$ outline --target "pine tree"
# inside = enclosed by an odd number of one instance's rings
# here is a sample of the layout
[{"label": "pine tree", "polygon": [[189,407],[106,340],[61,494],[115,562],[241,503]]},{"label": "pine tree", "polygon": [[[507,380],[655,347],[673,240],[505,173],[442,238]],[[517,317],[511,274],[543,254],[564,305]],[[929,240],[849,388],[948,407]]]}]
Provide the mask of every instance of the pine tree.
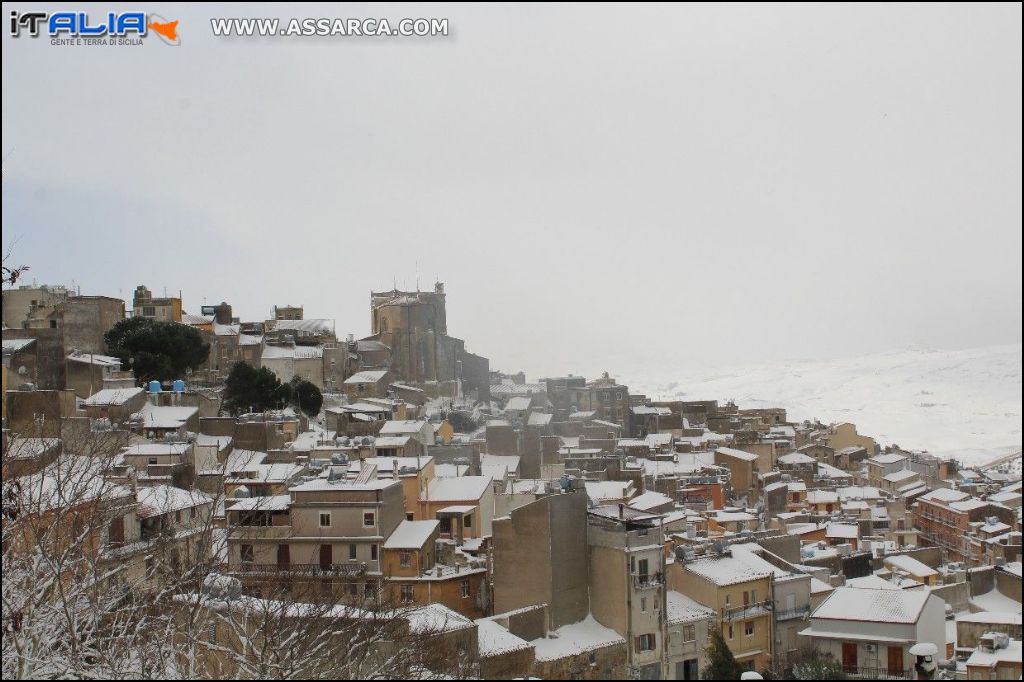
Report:
[{"label": "pine tree", "polygon": [[701,677],[705,679],[726,680],[738,680],[744,671],[743,667],[739,665],[719,630],[713,629],[710,635],[708,645],[705,650],[709,664],[701,672]]}]

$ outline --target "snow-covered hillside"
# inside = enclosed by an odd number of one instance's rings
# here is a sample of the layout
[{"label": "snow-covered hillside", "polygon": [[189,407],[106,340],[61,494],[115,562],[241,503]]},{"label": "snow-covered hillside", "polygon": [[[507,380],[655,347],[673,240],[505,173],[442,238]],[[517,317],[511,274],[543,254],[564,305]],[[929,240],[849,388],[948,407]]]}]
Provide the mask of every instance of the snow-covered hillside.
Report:
[{"label": "snow-covered hillside", "polygon": [[1022,345],[1015,344],[962,350],[904,350],[836,360],[788,362],[703,371],[685,370],[621,372],[619,378],[633,391],[664,399],[734,399],[742,407],[785,406],[791,421],[816,417],[826,422],[851,421],[884,444],[895,443],[909,449],[922,449],[976,463],[1020,449],[1022,396],[1021,377]]}]

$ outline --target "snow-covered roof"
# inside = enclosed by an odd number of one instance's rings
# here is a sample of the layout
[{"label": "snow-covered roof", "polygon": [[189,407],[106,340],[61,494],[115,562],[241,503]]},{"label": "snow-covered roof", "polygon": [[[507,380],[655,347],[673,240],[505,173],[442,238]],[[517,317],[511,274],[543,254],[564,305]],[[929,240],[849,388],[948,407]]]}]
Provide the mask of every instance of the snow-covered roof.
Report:
[{"label": "snow-covered roof", "polygon": [[855,524],[835,523],[829,523],[826,529],[826,537],[832,538],[851,539],[855,539],[859,537],[859,526]]},{"label": "snow-covered roof", "polygon": [[667,602],[667,609],[666,613],[669,625],[705,619],[714,619],[716,615],[715,611],[702,605],[683,594],[674,590],[668,590],[666,594]]},{"label": "snow-covered roof", "polygon": [[818,468],[818,475],[826,478],[837,479],[852,478],[851,474],[837,467],[819,461]]},{"label": "snow-covered roof", "polygon": [[272,322],[273,329],[278,330],[287,330],[314,333],[334,333],[335,323],[334,319],[327,319],[309,318],[311,319],[293,320],[276,320]]},{"label": "snow-covered roof", "polygon": [[231,511],[284,511],[289,509],[291,504],[291,499],[290,495],[276,495],[272,496],[241,498],[229,498],[226,500],[225,509]]},{"label": "snow-covered roof", "polygon": [[547,425],[551,422],[553,415],[549,413],[531,412],[526,423],[532,426],[542,426]]},{"label": "snow-covered roof", "polygon": [[484,658],[501,655],[532,648],[532,644],[520,638],[492,620],[486,619],[481,619],[476,621],[478,628],[478,643],[479,655]]},{"label": "snow-covered roof", "polygon": [[907,624],[916,623],[920,617],[925,604],[931,593],[919,590],[901,590],[897,591],[881,589],[837,587],[812,614],[812,621],[817,619],[844,620]]},{"label": "snow-covered roof", "polygon": [[692,572],[719,586],[724,586],[767,578],[773,571],[749,561],[746,556],[733,556],[709,557],[696,560],[685,564],[685,570]]},{"label": "snow-covered roof", "polygon": [[902,570],[914,576],[925,577],[939,574],[936,570],[909,555],[894,555],[885,557],[884,556],[883,563]]},{"label": "snow-covered roof", "polygon": [[951,502],[965,500],[971,496],[967,493],[947,488],[937,488],[921,496],[918,500],[924,500],[947,504]]},{"label": "snow-covered roof", "polygon": [[894,454],[883,454],[867,459],[866,462],[875,464],[884,465],[899,463],[907,459],[905,456],[893,453]]},{"label": "snow-covered roof", "polygon": [[716,449],[716,453],[718,453],[746,461],[755,461],[759,458],[757,455],[733,448],[725,447],[720,447]]},{"label": "snow-covered roof", "polygon": [[357,372],[343,381],[346,384],[375,383],[383,379],[388,372],[387,370],[365,370]]},{"label": "snow-covered roof", "polygon": [[359,483],[352,480],[336,480],[332,481],[326,478],[321,477],[298,484],[289,488],[289,492],[330,491],[361,491],[382,490],[394,485],[402,485],[399,481],[392,479],[377,479]]},{"label": "snow-covered roof", "polygon": [[791,452],[778,458],[778,463],[790,465],[801,464],[813,464],[817,462],[816,459],[800,452]]},{"label": "snow-covered roof", "polygon": [[438,520],[427,520],[417,521],[403,520],[395,529],[384,543],[384,549],[421,549],[440,525]]},{"label": "snow-covered roof", "polygon": [[982,612],[968,613],[955,617],[957,622],[992,624],[1017,625],[1022,625],[1022,613],[983,611]]},{"label": "snow-covered roof", "polygon": [[838,493],[834,491],[822,490],[809,490],[806,499],[809,504],[826,504],[838,502],[839,498]]},{"label": "snow-covered roof", "polygon": [[628,498],[633,493],[633,483],[630,481],[586,481],[585,484],[587,494],[590,499],[599,502],[603,500],[615,500]]},{"label": "snow-covered roof", "polygon": [[479,500],[486,492],[492,482],[492,478],[488,476],[462,476],[455,478],[434,479],[429,482],[426,490],[421,497],[421,501],[472,501]]},{"label": "snow-covered roof", "polygon": [[908,479],[920,477],[918,473],[909,469],[904,469],[884,476],[884,480],[891,482],[900,482]]},{"label": "snow-covered roof", "polygon": [[1002,647],[991,650],[979,648],[975,649],[966,662],[966,667],[987,667],[991,668],[1002,662],[1015,663],[1019,666],[1021,662],[1024,651],[1021,640],[1014,640],[1010,639],[1006,647]]},{"label": "snow-covered roof", "polygon": [[122,455],[131,456],[176,456],[185,454],[190,448],[189,443],[165,443],[153,442],[151,443],[138,443],[127,446],[122,450]]},{"label": "snow-covered roof", "polygon": [[4,453],[5,460],[10,459],[29,460],[34,459],[42,455],[59,446],[62,441],[58,438],[51,438],[11,436],[7,443],[7,449]]},{"label": "snow-covered roof", "polygon": [[214,499],[199,490],[188,490],[166,485],[159,485],[152,487],[138,489],[136,495],[138,503],[138,517],[142,519],[168,513],[212,503]]},{"label": "snow-covered roof", "polygon": [[119,358],[107,355],[77,352],[72,352],[66,356],[68,361],[77,362],[93,365],[120,369],[122,364]]},{"label": "snow-covered roof", "polygon": [[137,412],[131,415],[131,420],[140,422],[143,428],[158,428],[175,429],[180,428],[194,415],[198,413],[198,407],[182,406],[155,406],[147,403]]},{"label": "snow-covered roof", "polygon": [[887,580],[877,575],[874,574],[855,578],[851,578],[847,580],[845,586],[853,588],[864,589],[897,590],[904,589],[901,585],[893,581]]},{"label": "snow-covered roof", "polygon": [[513,411],[524,411],[529,409],[531,405],[531,399],[528,397],[517,396],[515,397],[511,397],[506,405],[505,409]]},{"label": "snow-covered roof", "polygon": [[644,511],[648,511],[655,507],[658,507],[667,504],[674,505],[674,500],[666,495],[656,491],[648,491],[634,498],[629,501],[629,506]]},{"label": "snow-covered roof", "polygon": [[123,405],[132,399],[143,393],[142,387],[132,387],[130,388],[115,388],[103,389],[93,394],[84,401],[85,406]]},{"label": "snow-covered roof", "polygon": [[444,462],[435,464],[434,473],[435,478],[450,478],[464,476],[468,474],[469,470],[469,465]]},{"label": "snow-covered roof", "polygon": [[539,661],[551,661],[607,647],[625,644],[625,639],[613,630],[598,623],[589,613],[585,619],[577,623],[565,625],[550,633],[545,637],[532,640],[535,651],[535,659]]},{"label": "snow-covered roof", "polygon": [[882,496],[878,488],[873,486],[849,486],[837,488],[836,492],[841,500],[847,500],[852,499],[867,500],[874,500],[881,499]]},{"label": "snow-covered roof", "polygon": [[104,464],[101,458],[71,455],[65,454],[38,473],[19,478],[21,507],[27,513],[39,513],[58,508],[70,508],[102,499],[108,500],[134,497],[129,487],[112,483],[103,477]]},{"label": "snow-covered roof", "polygon": [[2,348],[4,352],[9,353],[17,352],[26,347],[34,343],[36,339],[34,338],[24,338],[20,339],[2,339]]},{"label": "snow-covered roof", "polygon": [[389,420],[384,422],[379,434],[384,435],[412,435],[420,433],[426,425],[430,424],[424,420]]},{"label": "snow-covered roof", "polygon": [[375,439],[374,446],[376,449],[399,448],[404,448],[410,443],[411,437],[407,435],[403,435],[399,436],[380,436]]}]

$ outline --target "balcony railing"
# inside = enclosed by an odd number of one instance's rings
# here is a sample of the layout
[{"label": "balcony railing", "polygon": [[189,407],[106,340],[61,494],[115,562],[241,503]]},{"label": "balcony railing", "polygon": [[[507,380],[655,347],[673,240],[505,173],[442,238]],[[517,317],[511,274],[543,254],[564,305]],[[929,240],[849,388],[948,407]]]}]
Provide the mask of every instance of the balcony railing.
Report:
[{"label": "balcony railing", "polygon": [[791,609],[779,610],[775,610],[775,620],[778,622],[791,620],[799,618],[805,618],[810,612],[810,605]]},{"label": "balcony railing", "polygon": [[722,621],[728,621],[746,619],[765,615],[770,613],[772,608],[772,602],[769,600],[760,602],[752,603],[746,605],[722,609]]},{"label": "balcony railing", "polygon": [[636,589],[653,589],[664,585],[664,577],[659,573],[652,575],[634,575],[632,579],[633,581],[633,587]]},{"label": "balcony railing", "polygon": [[843,670],[846,675],[859,679],[894,680],[914,679],[914,674],[912,670],[892,671],[887,668],[870,667],[862,666],[843,666]]},{"label": "balcony railing", "polygon": [[329,577],[333,576],[352,577],[364,575],[368,569],[367,563],[355,562],[340,564],[306,564],[286,563],[264,564],[242,562],[230,564],[228,568],[230,573],[256,575],[280,575],[285,574]]}]

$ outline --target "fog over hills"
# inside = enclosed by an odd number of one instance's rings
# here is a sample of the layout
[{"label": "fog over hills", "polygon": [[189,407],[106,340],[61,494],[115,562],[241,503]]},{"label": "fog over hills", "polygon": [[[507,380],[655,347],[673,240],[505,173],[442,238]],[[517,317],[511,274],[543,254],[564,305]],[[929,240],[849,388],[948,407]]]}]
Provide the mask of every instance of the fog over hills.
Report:
[{"label": "fog over hills", "polygon": [[925,449],[934,453],[955,456],[967,462],[980,462],[1021,448],[1021,343],[959,350],[907,349],[825,361],[794,361],[702,370],[650,367],[618,372],[618,379],[629,386],[631,391],[663,399],[734,399],[741,407],[780,406],[787,408],[790,421],[816,417],[824,421],[853,421],[861,431],[876,438],[881,444],[896,443],[908,449]]}]

